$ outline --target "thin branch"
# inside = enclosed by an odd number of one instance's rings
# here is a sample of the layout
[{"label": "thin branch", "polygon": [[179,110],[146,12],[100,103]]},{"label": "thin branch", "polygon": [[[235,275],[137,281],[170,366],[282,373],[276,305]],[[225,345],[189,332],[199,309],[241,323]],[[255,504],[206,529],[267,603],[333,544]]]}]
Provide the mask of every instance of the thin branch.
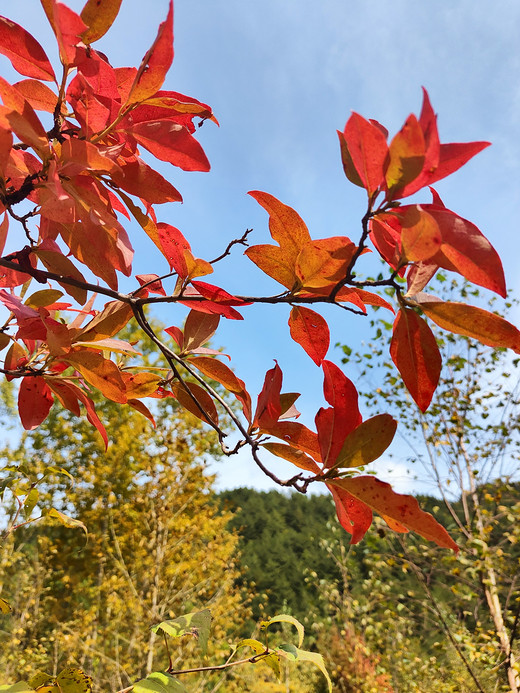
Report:
[{"label": "thin branch", "polygon": [[249,234],[253,232],[253,229],[247,229],[244,233],[241,238],[232,240],[228,245],[223,253],[216,258],[210,261],[211,266],[212,265],[218,262],[223,259],[230,254],[231,248],[235,245],[239,244],[244,246],[248,246],[247,238]]}]

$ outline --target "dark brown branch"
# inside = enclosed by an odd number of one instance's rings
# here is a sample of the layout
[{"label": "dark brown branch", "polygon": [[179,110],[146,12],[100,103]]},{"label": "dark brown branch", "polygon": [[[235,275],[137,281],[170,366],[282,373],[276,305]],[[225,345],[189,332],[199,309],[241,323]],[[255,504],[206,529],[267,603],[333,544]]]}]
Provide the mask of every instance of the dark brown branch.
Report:
[{"label": "dark brown branch", "polygon": [[218,262],[230,254],[231,248],[235,245],[239,244],[244,246],[248,246],[247,238],[250,233],[252,233],[253,229],[246,229],[246,230],[240,239],[235,239],[230,242],[223,253],[216,258],[210,261],[212,265]]}]

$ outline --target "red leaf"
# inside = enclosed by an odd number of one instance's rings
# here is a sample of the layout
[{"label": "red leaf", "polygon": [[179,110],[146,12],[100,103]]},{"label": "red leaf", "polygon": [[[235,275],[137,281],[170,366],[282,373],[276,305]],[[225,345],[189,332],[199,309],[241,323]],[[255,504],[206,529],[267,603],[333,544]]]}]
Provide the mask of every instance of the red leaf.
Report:
[{"label": "red leaf", "polygon": [[156,243],[169,263],[170,269],[174,269],[182,279],[191,278],[198,276],[203,276],[213,272],[213,268],[208,262],[194,257],[190,245],[180,230],[168,224],[160,222],[155,228],[157,239],[153,238],[151,234],[149,234]]},{"label": "red leaf", "polygon": [[209,300],[223,305],[236,306],[242,306],[251,305],[251,302],[247,302],[228,293],[228,292],[221,288],[205,282],[196,281],[192,281],[191,284],[202,296]]},{"label": "red leaf", "polygon": [[432,515],[421,510],[416,499],[411,496],[395,493],[390,485],[371,476],[359,476],[350,478],[330,481],[331,485],[345,491],[383,516],[387,516],[401,525],[442,547],[449,548],[458,551],[458,547],[443,527],[434,519]]},{"label": "red leaf", "polygon": [[138,196],[150,204],[160,204],[168,202],[182,202],[182,195],[164,177],[137,157],[135,160],[122,163],[119,171],[115,170],[112,174],[112,178],[115,184],[131,194]]},{"label": "red leaf", "polygon": [[18,409],[23,427],[27,430],[32,430],[41,424],[47,417],[54,401],[52,394],[50,389],[42,377],[33,376],[23,377],[21,382],[18,397]]},{"label": "red leaf", "polygon": [[147,285],[143,292],[155,293],[166,297],[166,293],[160,280],[158,275],[154,274],[144,274],[135,276],[141,286]]},{"label": "red leaf", "polygon": [[162,86],[167,73],[172,63],[174,55],[173,44],[173,0],[170,0],[168,14],[166,20],[160,24],[157,36],[152,45],[145,55],[137,72],[128,97],[128,103],[136,103],[142,101],[155,94]]},{"label": "red leaf", "polygon": [[353,112],[345,127],[344,136],[353,165],[370,197],[380,186],[384,181],[384,167],[388,154],[388,148],[385,136],[378,127],[368,121],[358,114]]},{"label": "red leaf", "polygon": [[76,53],[76,47],[81,41],[81,35],[87,28],[80,16],[71,9],[62,3],[55,0],[40,0],[55,34],[57,39],[61,61],[64,66],[70,66],[74,64]]},{"label": "red leaf", "polygon": [[352,535],[351,544],[356,544],[360,542],[371,525],[373,517],[371,509],[364,503],[358,500],[344,489],[334,484],[326,484],[332,494],[336,509],[336,513],[339,521],[342,526],[348,533]]},{"label": "red leaf", "polygon": [[[53,113],[57,104],[57,94],[45,84],[35,79],[27,79],[16,83],[13,85],[31,105],[36,110],[40,110],[46,112]],[[67,111],[66,105],[62,103],[62,115],[66,115]]]},{"label": "red leaf", "polygon": [[139,143],[159,159],[172,164],[186,171],[201,171],[206,172],[210,170],[210,165],[202,147],[184,126],[165,119],[160,121],[137,123],[126,131]]},{"label": "red leaf", "polygon": [[420,307],[430,319],[445,330],[473,338],[488,346],[509,348],[520,354],[520,331],[513,325],[500,316],[477,307],[455,302],[443,302],[435,300],[430,302],[421,302]]},{"label": "red leaf", "polygon": [[55,75],[51,64],[42,47],[36,39],[22,27],[7,18],[0,16],[0,53],[8,57],[16,71],[25,76],[48,81],[55,81]]},{"label": "red leaf", "polygon": [[266,373],[262,390],[258,397],[256,411],[253,423],[254,426],[263,429],[276,426],[282,412],[280,400],[280,395],[282,383],[282,371],[276,362],[276,365]]},{"label": "red leaf", "polygon": [[289,324],[291,336],[293,340],[300,344],[317,366],[320,366],[328,351],[330,340],[330,335],[327,323],[323,317],[314,311],[302,306],[294,306],[291,311],[289,319]]},{"label": "red leaf", "polygon": [[434,336],[427,323],[412,310],[407,308],[401,308],[394,323],[390,352],[393,361],[399,371],[408,390],[421,411],[425,412],[430,403],[438,383],[442,364],[441,356]]},{"label": "red leaf", "polygon": [[441,209],[433,205],[425,205],[424,209],[428,211],[438,224],[442,237],[442,243],[439,253],[432,257],[432,261],[445,268],[456,271],[470,281],[474,283],[494,291],[503,297],[507,295],[503,270],[501,260],[493,246],[474,224],[446,209]]},{"label": "red leaf", "polygon": [[316,423],[321,453],[321,458],[325,467],[333,467],[347,435],[361,423],[361,415],[358,408],[358,394],[354,385],[335,364],[329,361],[323,361],[322,366],[324,373],[324,395],[327,402],[333,406],[325,409],[321,408],[316,416]]}]

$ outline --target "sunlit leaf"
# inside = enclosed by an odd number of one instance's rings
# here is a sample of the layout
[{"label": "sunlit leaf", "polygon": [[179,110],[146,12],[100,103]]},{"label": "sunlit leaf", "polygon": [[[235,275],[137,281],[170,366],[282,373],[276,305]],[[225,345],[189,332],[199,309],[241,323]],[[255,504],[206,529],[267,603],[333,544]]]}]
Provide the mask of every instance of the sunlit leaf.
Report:
[{"label": "sunlit leaf", "polygon": [[76,519],[71,517],[60,511],[54,508],[51,508],[46,515],[47,518],[52,518],[57,520],[61,524],[68,528],[80,528],[88,537],[88,532],[87,528],[84,523]]},{"label": "sunlit leaf", "polygon": [[426,322],[411,309],[407,308],[401,308],[394,323],[390,352],[393,362],[399,371],[408,390],[419,408],[425,413],[430,403],[438,383],[442,364],[442,360],[434,335]]},{"label": "sunlit leaf", "polygon": [[380,414],[364,421],[347,436],[340,452],[334,464],[334,468],[338,467],[343,468],[357,467],[369,464],[379,458],[390,445],[394,437],[397,426],[397,422],[388,414]]},{"label": "sunlit leaf", "polygon": [[211,623],[211,613],[209,609],[205,609],[200,611],[188,613],[170,620],[164,621],[152,627],[152,631],[156,633],[160,631],[171,637],[177,638],[187,635],[192,635],[197,639],[204,654],[206,652]]},{"label": "sunlit leaf", "polygon": [[442,547],[458,551],[458,547],[443,527],[434,519],[432,515],[421,510],[416,499],[411,496],[395,493],[390,485],[374,477],[363,475],[346,479],[332,480],[330,484],[347,492],[376,511],[395,520],[403,526]]},{"label": "sunlit leaf", "polygon": [[286,614],[279,614],[271,618],[260,623],[260,630],[266,630],[270,626],[275,623],[287,623],[295,627],[298,633],[298,646],[301,647],[304,639],[304,626],[297,619],[290,615]]},{"label": "sunlit leaf", "polygon": [[25,76],[42,80],[55,81],[55,75],[51,64],[42,47],[36,39],[22,27],[7,18],[0,16],[0,53],[8,57],[16,71]]},{"label": "sunlit leaf", "polygon": [[83,42],[88,45],[100,39],[109,30],[118,14],[122,0],[87,0],[87,1],[80,15],[87,28],[82,35]]}]

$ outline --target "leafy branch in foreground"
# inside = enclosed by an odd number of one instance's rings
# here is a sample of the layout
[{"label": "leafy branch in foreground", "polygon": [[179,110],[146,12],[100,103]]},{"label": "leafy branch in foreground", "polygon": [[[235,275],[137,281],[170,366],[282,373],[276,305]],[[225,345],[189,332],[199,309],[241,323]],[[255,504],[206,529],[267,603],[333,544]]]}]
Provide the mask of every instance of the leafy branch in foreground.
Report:
[{"label": "leafy branch in foreground", "polygon": [[[209,161],[195,136],[196,124],[216,120],[208,104],[162,87],[173,59],[173,3],[140,67],[115,67],[92,45],[110,29],[121,3],[100,4],[89,0],[80,15],[55,0],[41,1],[57,41],[61,66],[57,73],[39,42],[21,26],[0,17],[0,50],[24,78],[13,85],[0,77],[0,213],[0,248],[9,239],[18,249],[1,258],[0,299],[9,314],[0,331],[0,347],[6,350],[2,371],[8,380],[19,379],[18,407],[23,427],[30,431],[44,421],[55,401],[79,417],[83,411],[108,445],[106,430],[96,413],[91,394],[96,389],[107,399],[132,407],[154,422],[153,412],[142,399],[171,397],[216,431],[226,455],[248,446],[255,463],[276,483],[305,493],[313,483],[325,484],[334,497],[339,521],[357,543],[363,536],[377,511],[395,532],[414,531],[444,547],[458,549],[445,530],[412,499],[393,492],[389,485],[358,471],[383,453],[396,430],[388,415],[362,422],[355,385],[327,357],[330,340],[327,322],[313,307],[330,304],[363,315],[371,305],[396,313],[390,353],[412,397],[423,412],[428,408],[439,379],[442,361],[427,319],[450,332],[471,336],[488,345],[520,351],[520,332],[507,321],[478,307],[444,301],[423,292],[439,267],[459,274],[472,283],[506,296],[501,259],[477,226],[447,208],[431,185],[451,174],[489,144],[485,142],[440,144],[435,115],[425,90],[420,116],[410,115],[390,143],[383,125],[353,112],[339,138],[343,168],[349,181],[367,190],[367,204],[357,242],[345,236],[314,239],[298,213],[266,192],[249,193],[267,211],[273,244],[248,246],[246,256],[263,272],[281,285],[282,292],[271,296],[236,295],[200,279],[211,274],[215,263],[228,258],[233,245],[250,241],[248,233],[228,243],[223,253],[212,262],[196,257],[182,231],[157,219],[156,206],[182,200],[176,188],[140,156],[144,153],[186,171],[209,171]],[[290,335],[323,371],[326,406],[315,413],[316,432],[296,421],[295,394],[282,393],[282,372],[278,365],[268,371],[255,407],[244,382],[206,344],[222,319],[243,320],[242,309],[262,303],[288,305]],[[118,275],[132,277],[133,250],[126,226],[132,218],[153,243],[166,266],[162,274],[136,275],[133,290],[121,292]],[[116,337],[133,316],[165,358],[162,372],[127,365],[136,356],[132,345]],[[165,330],[179,346],[173,351],[145,317],[145,305],[179,304],[191,310],[183,330],[174,324]],[[370,242],[388,266],[388,277],[376,280],[362,278],[359,267]],[[298,470],[290,479],[280,479],[264,462],[263,450],[292,462]],[[228,449],[220,419],[223,410],[241,435],[238,444]],[[209,382],[216,381],[237,398],[241,411],[238,416]],[[433,201],[404,204],[403,199],[430,187]],[[373,290],[380,288],[395,297],[394,307]],[[22,229],[21,237],[11,241],[13,219]],[[111,299],[99,310],[93,306],[98,295]],[[46,287],[30,294],[32,280]]]},{"label": "leafy branch in foreground", "polygon": [[[235,644],[227,660],[222,665],[203,666],[186,669],[175,669],[169,651],[168,638],[177,638],[194,637],[199,643],[204,654],[208,643],[211,619],[210,611],[206,609],[202,611],[189,613],[157,624],[151,630],[164,636],[169,663],[165,670],[150,673],[147,677],[117,692],[120,693],[144,693],[148,692],[163,693],[181,693],[187,690],[178,677],[187,674],[211,672],[225,672],[233,667],[264,662],[274,673],[277,678],[281,678],[281,659],[290,663],[309,662],[317,666],[326,679],[328,691],[332,693],[332,684],[321,655],[300,649],[303,643],[304,631],[302,624],[290,615],[279,615],[259,624],[259,630],[264,636],[263,641],[251,638],[243,639]],[[13,685],[0,685],[0,691],[15,693],[28,693],[36,690],[42,693],[92,693],[92,679],[79,669],[68,667],[54,677],[43,673],[36,674],[28,683],[20,682]],[[298,634],[298,647],[291,643],[282,643],[274,647],[269,644],[267,631],[271,625],[285,623],[295,626]],[[255,653],[247,657],[239,659],[234,659],[237,653],[243,649]]]}]

